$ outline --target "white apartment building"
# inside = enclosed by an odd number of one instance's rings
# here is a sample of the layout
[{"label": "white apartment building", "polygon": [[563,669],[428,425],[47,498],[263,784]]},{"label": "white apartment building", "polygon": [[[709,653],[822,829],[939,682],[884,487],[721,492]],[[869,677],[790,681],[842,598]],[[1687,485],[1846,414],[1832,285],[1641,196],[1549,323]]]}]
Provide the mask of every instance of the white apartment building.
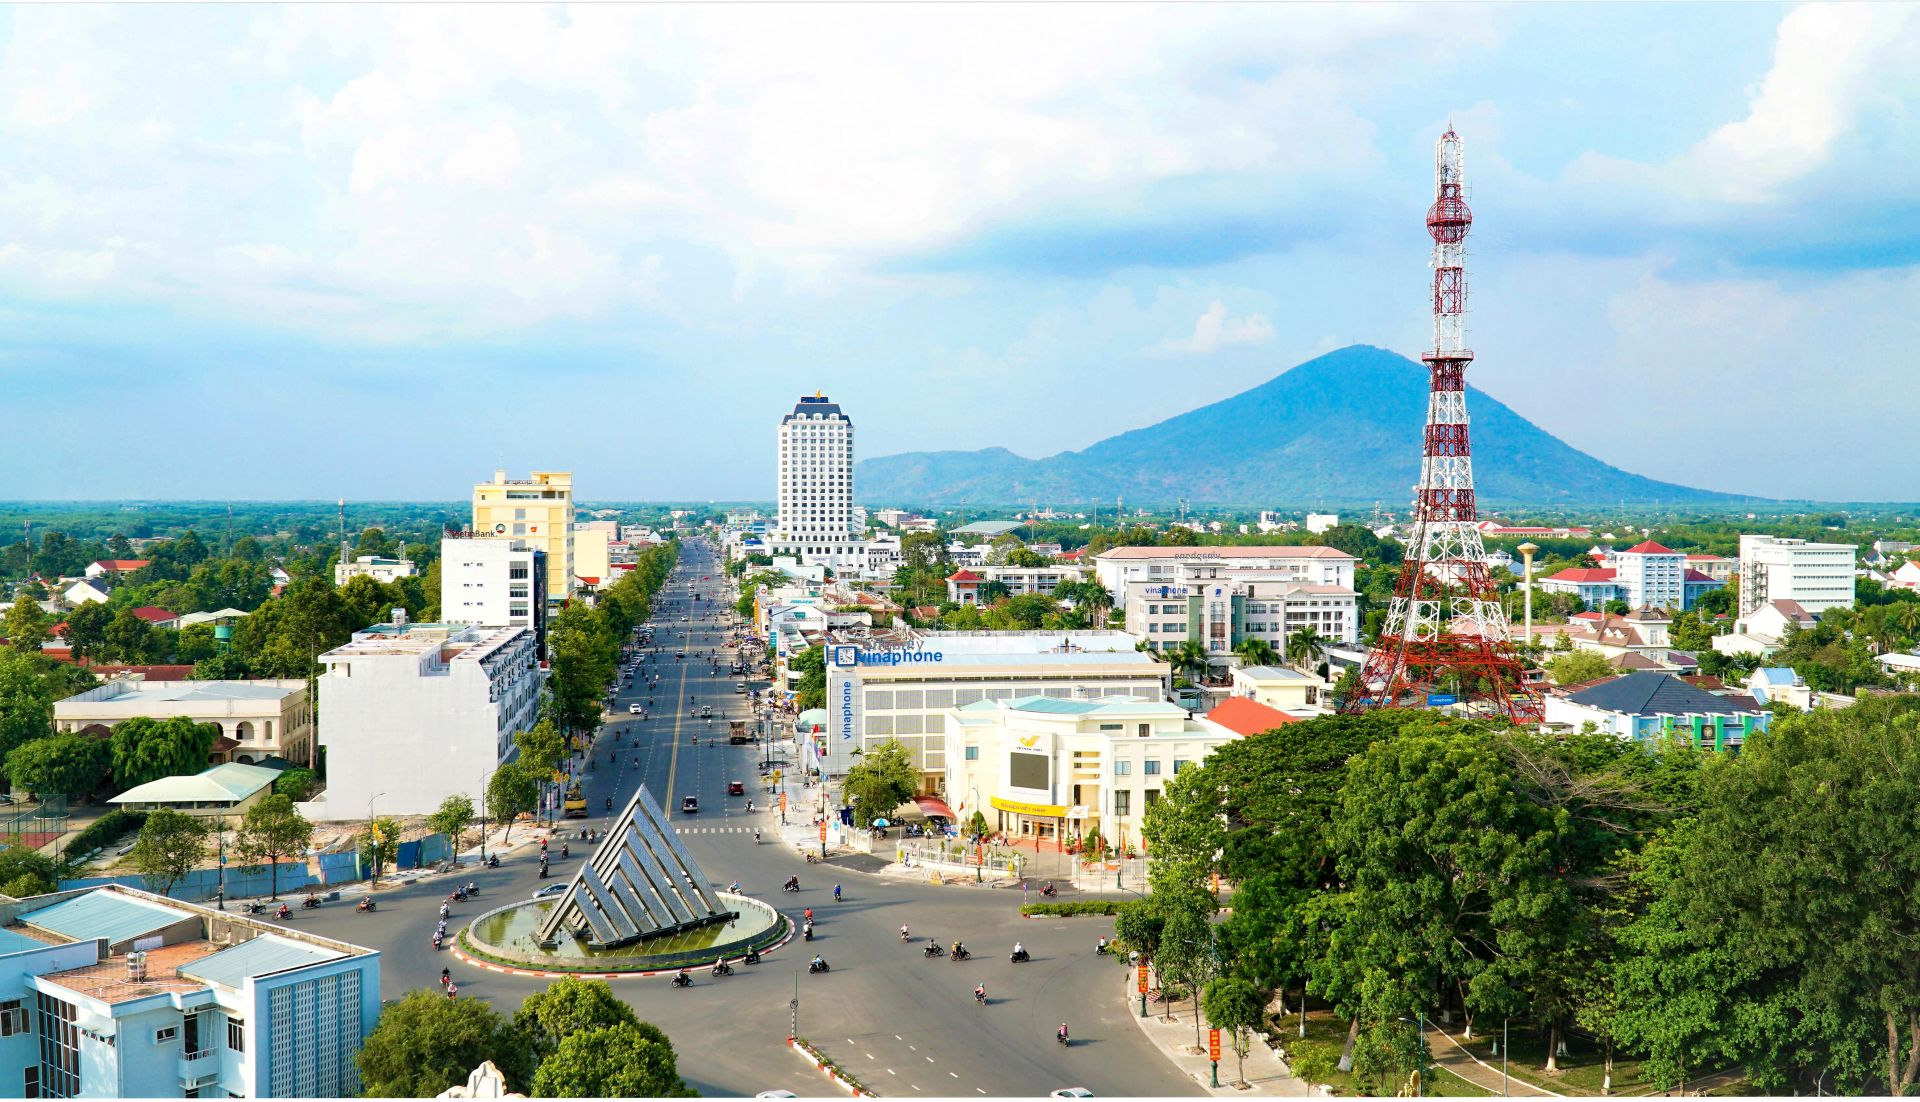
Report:
[{"label": "white apartment building", "polygon": [[1050,595],[1064,582],[1079,582],[1088,575],[1088,568],[1076,565],[1063,564],[1040,567],[984,566],[958,569],[946,579],[949,600],[961,604],[979,604],[978,590],[987,583],[998,582],[1006,586],[1010,596],[1038,594]]},{"label": "white apartment building", "polygon": [[1116,599],[1128,582],[1137,581],[1171,582],[1176,576],[1201,577],[1195,568],[1209,567],[1271,572],[1301,583],[1353,587],[1356,558],[1334,548],[1321,546],[1246,546],[1170,547],[1115,547],[1094,557],[1097,579]]},{"label": "white apartment building", "polygon": [[77,732],[96,725],[110,730],[134,716],[161,719],[184,717],[196,723],[211,723],[219,727],[224,742],[217,749],[234,763],[251,764],[276,756],[306,767],[314,764],[313,711],[309,705],[306,679],[149,681],[124,679],[109,682],[54,703],[54,728],[60,732]]},{"label": "white apartment building", "polygon": [[1608,556],[1607,563],[1614,571],[1614,583],[1625,593],[1624,600],[1633,609],[1648,608],[1681,609],[1688,606],[1685,596],[1685,555],[1649,540],[1622,551],[1617,551]]},{"label": "white apartment building", "polygon": [[0,902],[0,1084],[0,1094],[17,1098],[188,1098],[355,1097],[361,1090],[355,1059],[379,1017],[381,957],[375,950],[113,884]]},{"label": "white apartment building", "polygon": [[853,751],[868,751],[894,738],[907,749],[922,774],[922,793],[938,795],[947,765],[942,715],[947,709],[983,700],[996,701],[1032,696],[1066,699],[1134,698],[1164,700],[1170,687],[1169,667],[1136,649],[1135,637],[1114,631],[910,632],[903,642],[829,642],[827,649],[827,724],[814,749],[827,773],[841,776],[856,760]]},{"label": "white apartment building", "polygon": [[334,573],[336,586],[343,586],[353,577],[366,576],[384,584],[389,584],[401,578],[415,576],[415,564],[409,559],[370,555],[356,557],[350,562],[336,562]]},{"label": "white apartment building", "polygon": [[589,589],[600,590],[611,584],[613,571],[611,549],[618,527],[612,522],[594,522],[589,524],[575,525],[571,537],[575,576],[573,580],[576,585]]},{"label": "white apartment building", "polygon": [[534,631],[537,654],[545,655],[548,604],[543,595],[548,591],[546,552],[528,540],[508,538],[444,538],[441,544],[441,618],[446,623],[495,627],[523,627]]},{"label": "white apartment building", "polygon": [[571,535],[574,518],[572,473],[568,472],[533,471],[528,479],[509,480],[504,470],[495,470],[493,481],[475,485],[472,502],[472,531],[475,536],[526,540],[546,553],[548,567],[547,594],[550,604],[561,604],[568,598],[576,571]]},{"label": "white apartment building", "polygon": [[1818,543],[1760,535],[1741,535],[1739,543],[1739,613],[1744,619],[1773,601],[1791,601],[1815,617],[1831,607],[1852,607],[1855,597],[1854,576],[1857,545]]},{"label": "white apartment building", "polygon": [[862,530],[855,525],[853,496],[854,434],[852,422],[832,400],[818,394],[802,398],[780,422],[778,433],[777,526],[770,539],[774,553],[796,555],[804,561],[820,563],[840,572],[865,569],[866,559],[861,542]]},{"label": "white apartment building", "polygon": [[446,796],[460,792],[479,799],[491,770],[516,755],[512,735],[535,724],[542,678],[533,630],[526,628],[406,623],[401,612],[393,625],[376,625],[355,633],[350,642],[319,657],[326,670],[318,682],[324,716],[319,742],[327,751],[328,785],[320,818],[363,818],[370,813],[403,815],[433,813]]},{"label": "white apartment building", "polygon": [[1137,845],[1146,809],[1158,801],[1166,785],[1179,773],[1204,761],[1217,747],[1242,736],[1207,720],[1191,718],[1180,706],[1158,699],[1068,699],[1036,696],[969,703],[942,712],[946,744],[953,748],[947,771],[947,801],[964,821],[979,809],[991,828],[1015,838],[1072,839],[1096,828],[1110,842]]},{"label": "white apartment building", "polygon": [[1145,639],[1149,648],[1165,653],[1189,639],[1201,639],[1210,655],[1223,661],[1247,639],[1263,639],[1285,656],[1290,635],[1309,627],[1334,644],[1356,644],[1359,640],[1357,593],[1348,586],[1297,581],[1292,573],[1211,565],[1180,566],[1173,574],[1152,580],[1131,580],[1112,592],[1123,613],[1125,630]]},{"label": "white apartment building", "polygon": [[1325,514],[1307,513],[1303,527],[1310,533],[1319,534],[1323,533],[1339,525],[1339,514]]}]

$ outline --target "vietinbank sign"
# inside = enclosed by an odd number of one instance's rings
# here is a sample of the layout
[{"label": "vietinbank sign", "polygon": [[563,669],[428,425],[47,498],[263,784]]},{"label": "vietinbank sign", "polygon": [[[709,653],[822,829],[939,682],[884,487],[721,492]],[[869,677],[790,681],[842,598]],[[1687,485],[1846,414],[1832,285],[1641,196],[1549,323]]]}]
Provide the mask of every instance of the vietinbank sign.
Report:
[{"label": "vietinbank sign", "polygon": [[943,661],[943,652],[917,649],[892,649],[864,650],[852,645],[837,645],[832,648],[832,662],[836,667],[847,668],[859,666],[895,666],[938,663]]}]

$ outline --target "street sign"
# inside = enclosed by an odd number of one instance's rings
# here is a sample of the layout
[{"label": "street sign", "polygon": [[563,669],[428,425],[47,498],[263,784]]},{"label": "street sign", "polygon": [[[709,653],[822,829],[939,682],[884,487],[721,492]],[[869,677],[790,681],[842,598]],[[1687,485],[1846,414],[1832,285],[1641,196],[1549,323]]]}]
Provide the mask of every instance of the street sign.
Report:
[{"label": "street sign", "polygon": [[1429,694],[1427,698],[1427,706],[1432,707],[1440,707],[1453,705],[1457,703],[1457,697],[1453,694]]},{"label": "street sign", "polygon": [[1137,967],[1138,987],[1138,993],[1145,995],[1148,991],[1148,965],[1142,964]]},{"label": "street sign", "polygon": [[784,792],[778,795],[778,808],[780,812],[785,813],[787,806],[787,796]]},{"label": "street sign", "polygon": [[823,821],[819,826],[819,838],[824,843],[827,837],[827,824]]},{"label": "street sign", "polygon": [[1220,1030],[1215,1028],[1208,1031],[1209,1060],[1217,1062],[1221,1059],[1221,1047]]}]

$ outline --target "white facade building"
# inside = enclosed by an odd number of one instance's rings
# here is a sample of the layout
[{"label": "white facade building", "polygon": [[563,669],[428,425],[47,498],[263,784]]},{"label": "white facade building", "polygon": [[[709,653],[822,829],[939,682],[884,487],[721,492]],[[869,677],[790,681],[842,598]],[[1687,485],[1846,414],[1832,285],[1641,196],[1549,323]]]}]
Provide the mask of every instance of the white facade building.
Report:
[{"label": "white facade building", "polygon": [[319,682],[321,709],[320,743],[327,751],[328,778],[323,818],[361,818],[368,814],[369,801],[377,797],[376,814],[429,814],[454,792],[479,798],[488,773],[515,755],[514,733],[534,726],[542,679],[534,634],[529,628],[400,623],[357,631],[350,642],[319,657],[326,670]]},{"label": "white facade building", "polygon": [[526,627],[535,633],[537,653],[544,655],[547,618],[547,558],[543,548],[527,540],[507,538],[446,538],[441,543],[441,617],[447,623],[496,627]]},{"label": "white facade building", "polygon": [[112,681],[54,703],[54,728],[60,732],[76,732],[97,724],[110,729],[135,716],[157,719],[181,718],[218,725],[222,736],[236,743],[227,753],[232,761],[250,765],[273,755],[306,767],[314,763],[313,718],[305,679],[148,681],[123,679]]},{"label": "white facade building", "polygon": [[0,1095],[19,1098],[180,1098],[355,1097],[361,1086],[355,1058],[379,1016],[381,959],[378,952],[289,928],[116,885],[0,901],[0,1084]]},{"label": "white facade building", "polygon": [[1745,618],[1773,601],[1791,601],[1815,617],[1832,607],[1852,608],[1855,597],[1854,576],[1857,545],[1817,543],[1762,535],[1741,535],[1739,545],[1739,613]]},{"label": "white facade building", "polygon": [[852,422],[833,401],[818,394],[801,398],[792,411],[782,418],[778,431],[777,527],[771,541],[775,553],[795,555],[807,562],[824,564],[838,572],[864,570],[867,564],[859,527],[855,527],[853,498],[854,434]]},{"label": "white facade building", "polygon": [[892,738],[908,750],[921,773],[923,793],[938,794],[947,764],[942,715],[946,709],[982,700],[1008,700],[1029,695],[1078,700],[1117,697],[1165,700],[1170,683],[1169,667],[1136,649],[1136,639],[1120,631],[981,632],[912,632],[903,645],[828,642],[827,651],[827,724],[816,749],[830,775],[842,775],[857,760],[852,753],[870,751]]},{"label": "white facade building", "polygon": [[1251,546],[1163,547],[1116,547],[1095,556],[1096,576],[1103,586],[1117,597],[1129,581],[1170,581],[1177,575],[1197,567],[1231,568],[1272,572],[1301,583],[1353,587],[1356,558],[1337,549],[1323,546]]},{"label": "white facade building", "polygon": [[1339,525],[1339,516],[1335,514],[1321,514],[1307,513],[1304,526],[1307,531],[1316,534],[1323,533]]},{"label": "white facade building", "polygon": [[1201,565],[1151,580],[1131,580],[1112,592],[1123,613],[1125,630],[1145,639],[1149,648],[1163,653],[1190,639],[1199,639],[1214,658],[1226,659],[1247,639],[1263,639],[1286,657],[1291,635],[1310,626],[1324,640],[1342,645],[1359,642],[1357,593],[1348,586],[1297,581],[1291,573]]},{"label": "white facade building", "polygon": [[415,563],[407,559],[368,555],[357,557],[350,562],[336,563],[334,573],[336,586],[343,586],[353,577],[366,576],[384,584],[389,584],[401,578],[415,576]]},{"label": "white facade building", "polygon": [[1681,609],[1687,607],[1684,589],[1685,555],[1650,540],[1625,550],[1614,552],[1607,560],[1614,572],[1614,582],[1625,594],[1624,600],[1632,609],[1647,608]]},{"label": "white facade building", "polygon": [[965,821],[977,809],[984,814],[990,827],[1013,838],[1072,839],[1097,828],[1109,842],[1137,845],[1146,812],[1177,774],[1204,761],[1217,747],[1242,736],[1204,719],[1192,719],[1183,708],[1160,699],[1067,699],[1040,696],[975,702],[944,711],[945,742],[953,748],[948,768],[947,801]]}]

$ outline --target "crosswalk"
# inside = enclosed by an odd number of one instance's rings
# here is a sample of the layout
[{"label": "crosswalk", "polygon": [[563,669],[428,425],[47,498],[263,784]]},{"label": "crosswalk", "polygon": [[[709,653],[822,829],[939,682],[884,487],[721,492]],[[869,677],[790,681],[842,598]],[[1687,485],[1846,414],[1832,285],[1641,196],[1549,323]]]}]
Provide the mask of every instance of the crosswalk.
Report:
[{"label": "crosswalk", "polygon": [[676,833],[683,835],[702,834],[752,834],[755,828],[747,827],[734,827],[718,826],[714,827],[702,826],[676,826]]}]

